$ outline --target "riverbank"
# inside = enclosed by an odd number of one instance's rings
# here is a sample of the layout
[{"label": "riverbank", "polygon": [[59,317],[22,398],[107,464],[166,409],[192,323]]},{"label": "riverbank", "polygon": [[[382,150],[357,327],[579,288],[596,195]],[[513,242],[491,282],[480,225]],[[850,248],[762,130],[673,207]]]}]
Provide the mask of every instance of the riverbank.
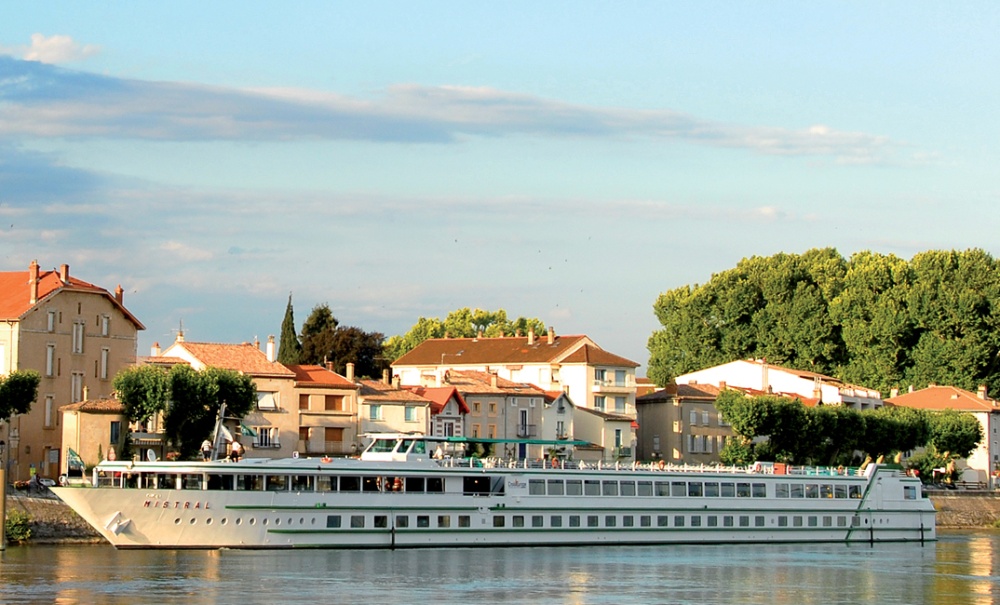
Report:
[{"label": "riverbank", "polygon": [[[22,493],[8,493],[7,512],[18,511],[26,513],[31,521],[32,536],[30,542],[35,544],[58,543],[98,543],[103,541],[99,534],[77,514],[60,500],[51,495],[43,497],[26,495]],[[936,491],[927,493],[937,509],[937,527],[942,528],[975,528],[992,527],[1000,517],[1000,493],[994,492],[966,490]]]}]

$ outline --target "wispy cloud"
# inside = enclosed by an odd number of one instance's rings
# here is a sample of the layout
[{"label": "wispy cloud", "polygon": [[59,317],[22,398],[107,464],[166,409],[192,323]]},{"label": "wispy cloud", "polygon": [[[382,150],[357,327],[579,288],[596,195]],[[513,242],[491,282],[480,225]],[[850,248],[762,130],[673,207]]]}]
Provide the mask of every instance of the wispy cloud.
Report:
[{"label": "wispy cloud", "polygon": [[460,141],[464,137],[498,137],[524,135],[555,138],[680,140],[708,146],[741,149],[767,155],[831,157],[844,163],[867,163],[884,160],[895,148],[887,137],[865,133],[842,131],[821,125],[800,129],[720,123],[669,109],[643,110],[586,106],[485,87],[395,85],[373,98],[356,98],[332,93],[297,89],[236,89],[175,82],[155,82],[109,77],[0,56],[0,137],[90,137],[180,141],[231,140],[266,141],[295,140],[356,140],[411,143],[444,143]]},{"label": "wispy cloud", "polygon": [[46,36],[40,33],[36,33],[31,36],[31,44],[9,47],[0,46],[0,54],[7,54],[19,56],[25,60],[50,64],[80,62],[101,52],[100,46],[89,44],[81,44],[73,40],[71,36],[61,35]]}]

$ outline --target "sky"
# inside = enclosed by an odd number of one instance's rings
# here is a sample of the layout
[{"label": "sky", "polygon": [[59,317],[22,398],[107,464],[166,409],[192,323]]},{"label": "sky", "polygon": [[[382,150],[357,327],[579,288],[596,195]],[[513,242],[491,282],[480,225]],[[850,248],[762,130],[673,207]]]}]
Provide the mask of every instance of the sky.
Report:
[{"label": "sky", "polygon": [[702,283],[747,257],[833,246],[846,258],[865,249],[908,259],[923,250],[980,248],[1000,257],[1000,75],[1000,4],[989,2],[432,2],[239,1],[21,2],[0,5],[0,270],[25,270],[34,258],[45,270],[69,263],[72,275],[112,290],[120,282],[127,306],[143,323],[138,353],[172,342],[182,324],[187,340],[236,343],[277,336],[290,294],[298,327],[316,305],[327,303],[340,323],[390,335],[405,333],[421,317],[443,317],[456,308],[505,309],[510,317],[537,317],[561,334],[586,334],[605,349],[646,366],[657,295],[673,288]]}]

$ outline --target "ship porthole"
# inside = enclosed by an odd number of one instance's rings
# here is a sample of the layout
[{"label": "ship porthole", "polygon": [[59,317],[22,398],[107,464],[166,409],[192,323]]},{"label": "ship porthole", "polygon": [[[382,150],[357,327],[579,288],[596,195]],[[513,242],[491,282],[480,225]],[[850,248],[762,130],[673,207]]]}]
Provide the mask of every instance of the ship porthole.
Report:
[{"label": "ship porthole", "polygon": [[207,518],[205,522],[207,525],[211,525],[213,521],[211,518]]},{"label": "ship porthole", "polygon": [[175,524],[179,524],[181,523],[181,519],[180,518],[176,518],[174,522]]},{"label": "ship porthole", "polygon": [[222,518],[220,522],[221,525],[226,525],[227,523],[227,518]]},{"label": "ship porthole", "polygon": [[192,526],[193,525],[196,523],[196,519],[195,518],[191,518],[189,522]]},{"label": "ship porthole", "polygon": [[250,525],[254,525],[256,524],[256,520],[255,518],[251,518],[249,521]]}]

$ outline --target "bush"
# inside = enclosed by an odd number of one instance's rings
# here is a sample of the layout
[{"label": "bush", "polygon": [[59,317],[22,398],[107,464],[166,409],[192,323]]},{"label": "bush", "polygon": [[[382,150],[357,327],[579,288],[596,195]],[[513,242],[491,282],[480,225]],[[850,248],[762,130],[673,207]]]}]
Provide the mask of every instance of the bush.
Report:
[{"label": "bush", "polygon": [[7,541],[13,543],[22,543],[27,541],[31,536],[31,520],[28,514],[15,510],[8,513],[4,529]]}]

